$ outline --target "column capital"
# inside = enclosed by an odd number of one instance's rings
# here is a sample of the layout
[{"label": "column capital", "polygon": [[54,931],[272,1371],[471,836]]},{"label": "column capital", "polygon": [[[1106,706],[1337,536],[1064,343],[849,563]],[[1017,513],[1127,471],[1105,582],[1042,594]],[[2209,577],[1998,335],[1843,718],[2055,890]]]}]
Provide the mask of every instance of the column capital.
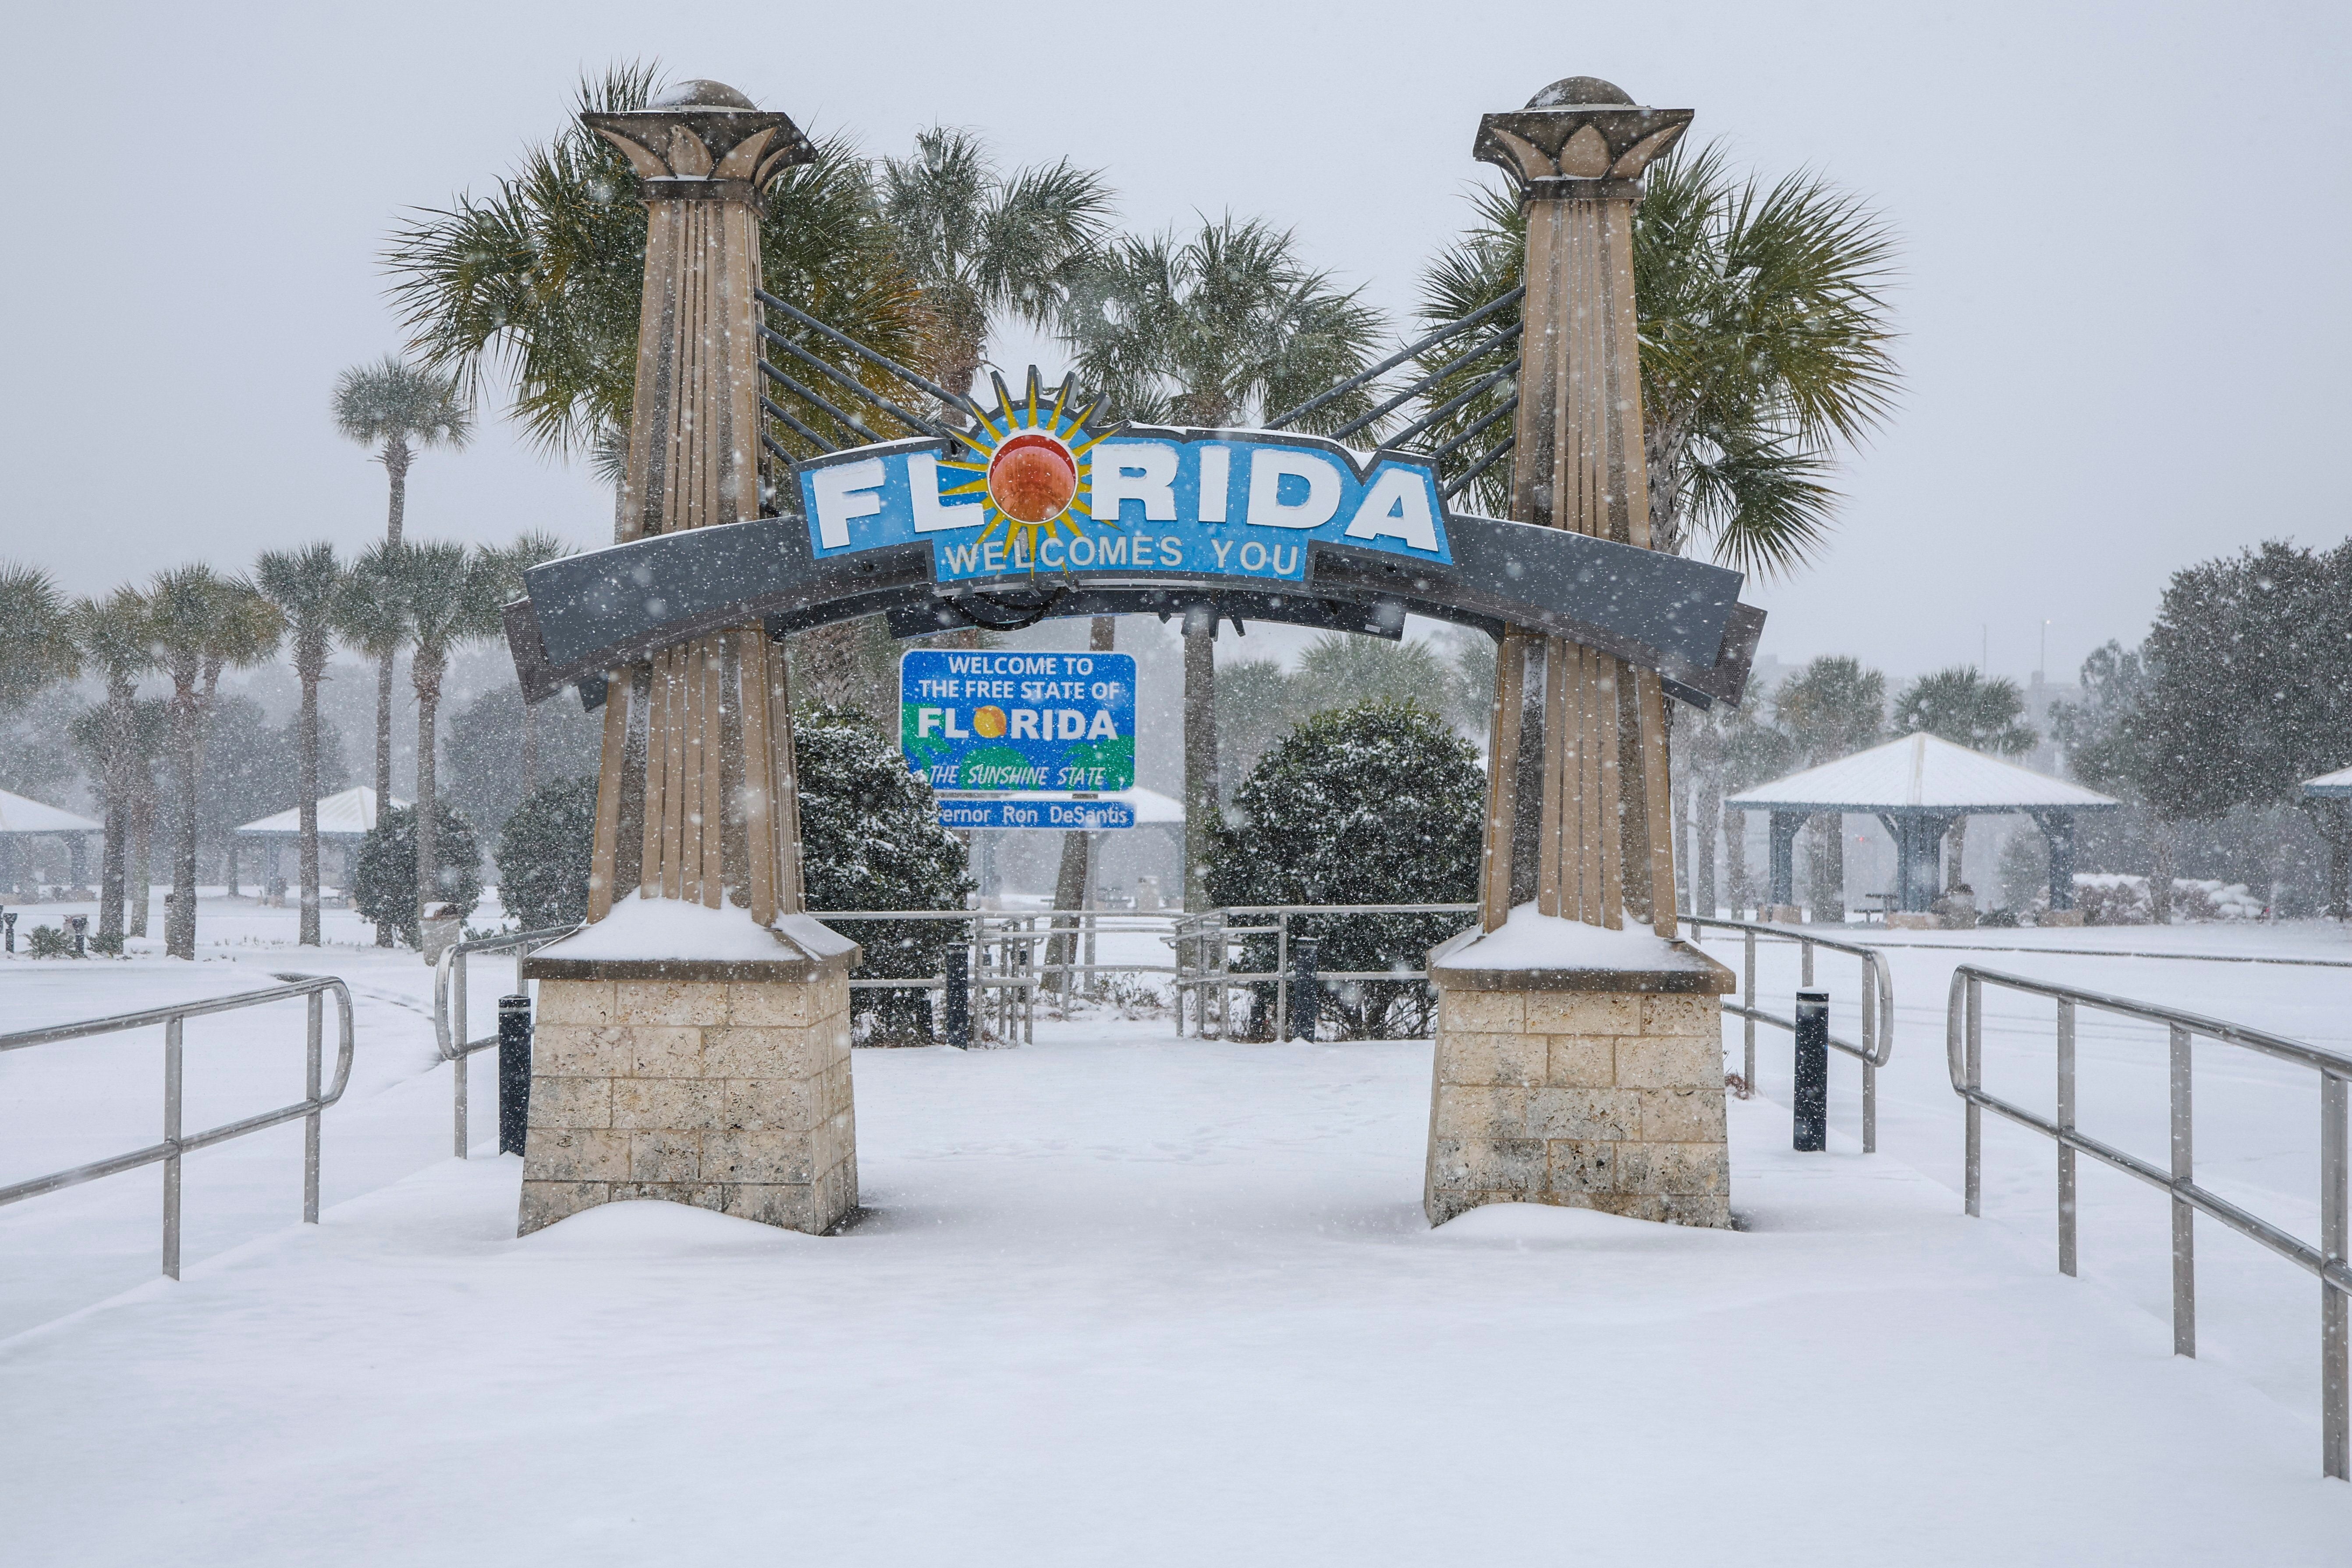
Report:
[{"label": "column capital", "polygon": [[783,168],[814,161],[815,151],[787,114],[758,110],[746,96],[721,83],[698,79],[680,83],[643,110],[583,113],[581,121],[623,153],[641,179],[643,200],[709,199],[753,200]]},{"label": "column capital", "polygon": [[1535,96],[1525,109],[1482,116],[1473,155],[1507,170],[1528,199],[1639,197],[1639,178],[1651,162],[1677,140],[1694,118],[1690,110],[1660,110],[1637,106],[1622,89],[1598,78],[1571,77],[1552,84]]}]

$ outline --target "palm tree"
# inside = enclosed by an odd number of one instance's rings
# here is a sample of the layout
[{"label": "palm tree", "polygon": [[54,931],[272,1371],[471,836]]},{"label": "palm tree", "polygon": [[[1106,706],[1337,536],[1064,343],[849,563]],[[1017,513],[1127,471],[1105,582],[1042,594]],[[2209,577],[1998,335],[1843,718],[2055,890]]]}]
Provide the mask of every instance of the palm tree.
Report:
[{"label": "palm tree", "polygon": [[93,746],[104,802],[105,837],[101,871],[98,946],[104,952],[121,952],[125,931],[126,879],[136,795],[133,770],[137,763],[137,687],[140,677],[153,668],[148,603],[136,590],[121,586],[103,599],[82,599],[71,611],[72,634],[84,663],[103,673],[107,696],[98,710]]},{"label": "palm tree", "polygon": [[363,552],[350,568],[337,619],[337,632],[351,647],[376,664],[377,676],[373,784],[379,811],[387,808],[391,798],[391,737],[394,661],[408,639],[408,621],[404,602],[403,548],[379,544]]},{"label": "palm tree", "polygon": [[376,363],[346,369],[338,379],[333,396],[333,415],[340,433],[362,446],[380,447],[377,459],[387,470],[390,490],[386,542],[397,546],[403,538],[406,476],[416,449],[438,447],[462,449],[471,436],[471,416],[452,377],[406,363],[396,355],[387,355]]},{"label": "palm tree", "polygon": [[416,814],[417,915],[419,931],[424,930],[425,911],[442,882],[436,859],[437,806],[436,773],[438,705],[449,654],[465,642],[495,636],[499,628],[500,589],[506,567],[499,556],[452,543],[432,543],[406,548],[402,562],[403,598],[415,644],[411,673],[418,705]]},{"label": "palm tree", "polygon": [[10,562],[0,562],[0,716],[13,712],[54,681],[69,679],[78,672],[78,657],[68,610],[47,571]]},{"label": "palm tree", "polygon": [[[2006,756],[2023,755],[2039,743],[2039,733],[2021,721],[2026,704],[2017,685],[2005,678],[1986,679],[1975,667],[1957,666],[1922,677],[1905,689],[1897,699],[1892,727],[1899,735],[1924,731],[1969,749]],[[1968,818],[1957,817],[1947,839],[1947,887],[1960,885]]]},{"label": "palm tree", "polygon": [[[1826,482],[1836,444],[1859,441],[1889,413],[1896,384],[1885,289],[1896,248],[1891,232],[1859,200],[1805,173],[1769,184],[1731,174],[1717,146],[1671,152],[1651,167],[1634,218],[1633,247],[1653,545],[1680,552],[1699,534],[1720,560],[1743,570],[1785,570],[1803,562],[1822,540],[1836,497]],[[1486,187],[1474,196],[1474,226],[1423,272],[1421,314],[1431,326],[1459,319],[1518,285],[1527,221],[1515,193]],[[1430,434],[1434,446],[1491,415],[1512,392],[1507,382],[1471,402]],[[1509,507],[1507,465],[1496,464],[1472,488],[1478,501],[1498,515]],[[1491,356],[1444,379],[1428,396],[1433,406],[1448,400],[1498,363]],[[1474,441],[1446,465],[1458,474],[1492,444],[1494,437]],[[1458,343],[1432,352],[1428,369],[1458,352]],[[1516,305],[1495,317],[1496,326],[1517,324]]]},{"label": "palm tree", "polygon": [[1043,330],[1055,325],[1066,303],[1069,287],[1103,246],[1114,197],[1098,172],[1078,168],[1067,161],[1002,174],[977,136],[960,128],[935,126],[918,134],[912,156],[881,160],[880,207],[901,238],[907,262],[932,319],[931,373],[950,392],[967,396],[986,357],[992,329],[1009,316]]},{"label": "palm tree", "polygon": [[[1076,353],[1077,374],[1126,418],[1215,427],[1260,419],[1349,379],[1364,370],[1382,328],[1376,311],[1299,260],[1292,234],[1227,216],[1182,239],[1174,234],[1118,240],[1075,276],[1061,330]],[[1185,618],[1185,904],[1201,909],[1219,802],[1213,617],[1206,606],[1194,606]],[[1333,428],[1370,407],[1370,395],[1360,390],[1317,410],[1313,428]]]},{"label": "palm tree", "polygon": [[[500,607],[524,595],[523,575],[530,568],[572,553],[572,548],[552,533],[535,531],[522,533],[504,550],[485,550],[480,557],[481,568],[488,574],[486,589]],[[538,788],[539,750],[538,709],[528,701],[521,707],[520,795],[527,800]]]},{"label": "palm tree", "polygon": [[301,689],[299,747],[299,806],[300,909],[298,945],[320,945],[320,857],[317,809],[319,791],[319,689],[344,605],[348,577],[331,543],[320,542],[298,551],[267,552],[257,563],[254,582],[284,618],[292,642],[292,660]]},{"label": "palm tree", "polygon": [[[461,195],[446,209],[424,211],[396,229],[384,255],[395,304],[417,355],[472,390],[495,362],[511,383],[511,411],[533,441],[552,454],[591,456],[619,488],[633,405],[647,219],[635,173],[623,154],[579,123],[578,112],[642,110],[661,87],[657,65],[627,63],[579,84],[573,113],[555,138],[527,150],[520,168],[486,196]],[[908,363],[922,360],[929,316],[899,258],[897,239],[874,201],[866,163],[845,141],[820,142],[814,162],[783,171],[766,190],[761,266],[765,289],[870,347]],[[803,346],[854,376],[870,374],[863,361],[820,338]],[[799,451],[797,440],[780,428],[776,436]]]},{"label": "palm tree", "polygon": [[166,925],[166,954],[194,960],[198,819],[197,800],[205,726],[223,670],[258,662],[276,647],[281,631],[277,611],[247,582],[220,576],[204,564],[195,564],[159,574],[149,591],[149,631],[156,662],[172,679],[171,729],[177,799],[172,904]]}]

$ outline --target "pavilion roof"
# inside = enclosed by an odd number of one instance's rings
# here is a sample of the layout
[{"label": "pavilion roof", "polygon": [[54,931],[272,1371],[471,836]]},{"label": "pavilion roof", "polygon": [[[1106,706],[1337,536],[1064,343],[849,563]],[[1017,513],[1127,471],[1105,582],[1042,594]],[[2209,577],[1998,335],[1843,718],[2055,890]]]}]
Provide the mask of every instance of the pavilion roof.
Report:
[{"label": "pavilion roof", "polygon": [[[377,820],[377,797],[372,787],[354,786],[318,801],[319,831],[322,837],[358,837],[372,830]],[[299,806],[240,826],[236,831],[241,835],[261,836],[295,835],[299,831]],[[411,803],[395,798],[390,803],[396,808],[404,808]]]},{"label": "pavilion roof", "polygon": [[2308,796],[2327,797],[2352,796],[2352,766],[2306,780],[2302,786],[2302,793]]},{"label": "pavilion roof", "polygon": [[1727,799],[1726,806],[1868,813],[1995,813],[2053,809],[2106,810],[2121,805],[2114,798],[1920,731],[1788,776]]},{"label": "pavilion roof", "polygon": [[0,834],[59,834],[103,832],[102,824],[51,805],[0,789]]}]

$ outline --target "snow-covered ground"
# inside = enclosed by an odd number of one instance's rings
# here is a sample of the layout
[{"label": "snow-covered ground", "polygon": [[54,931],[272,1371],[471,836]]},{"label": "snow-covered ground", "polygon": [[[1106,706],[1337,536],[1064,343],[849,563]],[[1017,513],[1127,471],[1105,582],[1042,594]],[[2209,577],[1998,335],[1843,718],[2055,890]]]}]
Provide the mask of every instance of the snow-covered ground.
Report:
[{"label": "snow-covered ground", "polygon": [[[842,1237],[807,1239],[670,1205],[618,1205],[515,1241],[516,1161],[490,1158],[489,1072],[476,1071],[477,1159],[448,1159],[448,1077],[429,1041],[430,972],[331,913],[326,952],[288,948],[291,912],[205,904],[204,963],[0,963],[0,1028],[263,985],[274,973],[341,973],[360,1005],[352,1089],[325,1121],[325,1224],[301,1227],[296,1128],[190,1158],[186,1279],[156,1279],[156,1174],[150,1170],[0,1212],[0,1560],[12,1563],[667,1562],[750,1553],[797,1562],[1429,1563],[1505,1550],[1664,1563],[2328,1563],[2352,1551],[2352,1489],[2317,1477],[2315,1284],[2200,1224],[2200,1361],[2168,1353],[2164,1204],[2137,1184],[2085,1174],[2083,1280],[2054,1274],[2048,1146],[2001,1127],[1989,1134],[1987,1221],[1958,1214],[1958,1110],[1943,1079],[1943,987],[1958,959],[2183,1004],[2346,1048],[2347,970],[1938,951],[1945,940],[1897,932],[1898,1046],[1883,1086],[1881,1154],[1860,1155],[1853,1064],[1834,1060],[1832,1152],[1788,1153],[1786,1037],[1762,1037],[1764,1097],[1733,1108],[1735,1234],[1680,1231],[1563,1211],[1486,1210],[1431,1233],[1418,1213],[1430,1060],[1423,1043],[1264,1047],[1172,1039],[1167,1022],[1039,1024],[1036,1047],[1002,1052],[860,1051],[856,1061],[866,1219]],[[153,1139],[160,1114],[160,1044],[152,1037],[0,1056],[0,1183]],[[2303,1074],[2199,1050],[2199,1157],[2208,1181],[2307,1235],[2315,1223],[2315,1097]],[[190,1116],[241,1114],[299,1092],[300,1012],[289,1007],[190,1025]],[[2163,1152],[2162,1038],[2084,1020],[2084,1121],[2130,1148]],[[1982,942],[2352,957],[2332,928],[1953,933]],[[1987,1050],[1993,1088],[2048,1099],[2047,1008],[1997,1000]],[[1851,964],[1822,968],[1849,1026]],[[1767,992],[1785,997],[1794,965],[1767,957]],[[478,1032],[501,985],[476,980]]]}]

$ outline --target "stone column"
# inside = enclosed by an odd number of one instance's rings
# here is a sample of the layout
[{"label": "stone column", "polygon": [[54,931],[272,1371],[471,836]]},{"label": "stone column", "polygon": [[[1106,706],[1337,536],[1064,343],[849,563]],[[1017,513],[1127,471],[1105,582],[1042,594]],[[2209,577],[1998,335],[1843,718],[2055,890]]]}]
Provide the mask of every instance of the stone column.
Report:
[{"label": "stone column", "polygon": [[[1513,174],[1528,217],[1522,350],[1511,505],[1513,520],[1649,547],[1649,507],[1633,269],[1632,223],[1643,173],[1689,125],[1691,110],[1639,108],[1612,84],[1580,76],[1549,86],[1521,110],[1484,116],[1473,153]],[[1664,697],[1655,674],[1567,641],[1513,633],[1502,648],[1491,766],[1483,924],[1496,930],[1511,908],[1513,874],[1532,838],[1534,899],[1541,912],[1618,929],[1629,914],[1665,937],[1676,933]],[[1521,670],[1532,643],[1542,651],[1541,789],[1517,788]]]},{"label": "stone column", "polygon": [[[1424,1209],[1435,1224],[1485,1202],[1544,1202],[1693,1225],[1729,1224],[1718,996],[1735,986],[1731,973],[1677,940],[1664,697],[1654,673],[1574,643],[1513,630],[1502,644],[1492,731],[1480,931],[1431,953],[1430,973],[1441,995]],[[1604,80],[1571,77],[1540,91],[1524,110],[1484,116],[1473,152],[1514,176],[1528,216],[1522,353],[1510,514],[1513,520],[1650,547],[1649,508],[1633,266],[1633,217],[1643,170],[1685,132],[1692,111],[1642,108]]]},{"label": "stone column", "polygon": [[[856,1205],[845,974],[858,950],[804,914],[787,679],[782,650],[754,623],[711,632],[608,675],[587,931],[532,956],[525,973],[541,982],[520,1226],[525,1233],[598,1203],[629,1197],[673,1198],[810,1232],[826,1229]],[[759,516],[761,193],[777,174],[814,155],[791,121],[713,81],[688,81],[644,110],[583,115],[583,122],[625,154],[638,176],[649,222],[628,458],[620,510],[622,542]]]}]

